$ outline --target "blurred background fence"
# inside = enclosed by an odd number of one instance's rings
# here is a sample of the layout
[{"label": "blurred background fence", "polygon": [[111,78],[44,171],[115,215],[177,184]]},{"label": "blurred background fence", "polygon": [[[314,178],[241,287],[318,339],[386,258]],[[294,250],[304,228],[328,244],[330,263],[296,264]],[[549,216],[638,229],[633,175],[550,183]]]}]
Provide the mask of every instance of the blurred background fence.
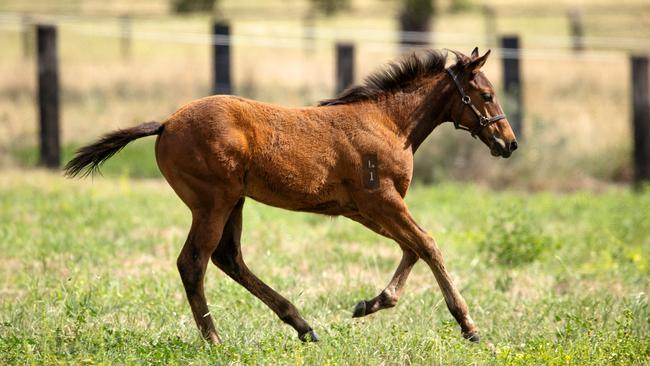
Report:
[{"label": "blurred background fence", "polygon": [[[650,109],[648,99],[648,55],[650,51],[650,4],[643,1],[623,1],[615,5],[594,0],[578,6],[556,1],[505,2],[451,1],[423,1],[352,0],[191,2],[204,11],[180,9],[188,1],[32,1],[0,1],[0,168],[11,166],[55,165],[69,157],[74,148],[109,130],[149,120],[163,120],[185,102],[214,93],[229,93],[290,106],[312,105],[331,96],[412,47],[452,48],[469,53],[474,46],[494,51],[485,69],[522,138],[521,149],[508,161],[491,158],[486,148],[448,126],[439,127],[416,155],[416,180],[426,182],[454,179],[480,181],[494,186],[517,185],[535,189],[597,188],[612,182],[631,182],[634,177],[650,179]],[[154,143],[146,140],[133,146],[124,161],[108,172],[143,177],[158,176],[150,146]],[[57,128],[38,118],[49,115],[60,124]],[[63,157],[54,156],[59,138],[51,138],[59,133]],[[47,147],[39,154],[40,141]]]}]

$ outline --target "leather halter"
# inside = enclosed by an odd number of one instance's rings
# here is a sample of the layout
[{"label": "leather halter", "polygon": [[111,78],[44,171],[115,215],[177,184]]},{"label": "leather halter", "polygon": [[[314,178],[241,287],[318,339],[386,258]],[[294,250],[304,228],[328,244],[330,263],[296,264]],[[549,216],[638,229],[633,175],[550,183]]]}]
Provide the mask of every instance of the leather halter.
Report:
[{"label": "leather halter", "polygon": [[472,102],[470,96],[465,93],[464,89],[460,83],[456,76],[450,68],[446,70],[454,82],[461,96],[461,101],[464,106],[469,106],[477,117],[478,121],[478,126],[473,129],[467,127],[459,124],[459,122],[455,120],[453,122],[456,129],[466,130],[471,133],[472,137],[476,138],[476,134],[477,135],[486,127],[502,119],[506,118],[506,114],[501,114],[491,117],[487,117],[482,114],[476,107]]}]

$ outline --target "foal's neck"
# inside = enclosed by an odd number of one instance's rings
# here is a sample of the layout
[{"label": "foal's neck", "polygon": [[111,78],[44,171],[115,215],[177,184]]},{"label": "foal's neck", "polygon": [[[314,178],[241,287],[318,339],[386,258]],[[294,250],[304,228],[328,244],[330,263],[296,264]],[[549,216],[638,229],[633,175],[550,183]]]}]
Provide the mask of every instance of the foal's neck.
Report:
[{"label": "foal's neck", "polygon": [[438,125],[451,119],[450,115],[451,105],[451,95],[454,91],[453,86],[443,72],[435,76],[414,81],[411,88],[407,88],[403,91],[389,94],[380,100],[383,108],[395,125],[401,135],[406,136],[406,146],[411,148],[413,154],[421,144]]}]

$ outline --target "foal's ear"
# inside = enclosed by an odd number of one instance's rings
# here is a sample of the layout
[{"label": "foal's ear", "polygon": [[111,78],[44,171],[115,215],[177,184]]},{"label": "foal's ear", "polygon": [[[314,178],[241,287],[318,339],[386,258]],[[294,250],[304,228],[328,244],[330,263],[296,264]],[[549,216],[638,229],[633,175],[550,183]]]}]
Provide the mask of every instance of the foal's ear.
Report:
[{"label": "foal's ear", "polygon": [[479,52],[478,47],[475,47],[471,53],[471,57],[472,59],[476,59],[479,55]]},{"label": "foal's ear", "polygon": [[464,65],[468,64],[471,60],[469,57],[458,51],[450,49],[445,49],[448,51],[454,54],[456,57],[458,63]]},{"label": "foal's ear", "polygon": [[[471,72],[472,73],[477,73],[486,62],[492,50],[488,50],[483,56],[479,57],[478,56],[478,50],[476,47],[472,53],[472,55],[474,59],[467,65],[467,70]],[[474,58],[474,53],[479,58]]]}]

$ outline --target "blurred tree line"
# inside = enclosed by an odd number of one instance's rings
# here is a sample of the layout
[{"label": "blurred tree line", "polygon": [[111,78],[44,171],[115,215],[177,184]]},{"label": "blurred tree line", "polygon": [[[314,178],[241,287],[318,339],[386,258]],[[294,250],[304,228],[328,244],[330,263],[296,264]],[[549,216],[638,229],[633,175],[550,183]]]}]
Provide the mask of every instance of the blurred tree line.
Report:
[{"label": "blurred tree line", "polygon": [[[417,34],[409,33],[412,32],[428,32],[433,28],[433,24],[437,9],[437,0],[383,0],[386,1],[392,1],[400,3],[400,9],[398,14],[398,18],[401,35],[401,44],[408,46],[415,46],[427,44],[427,40]],[[174,12],[179,13],[213,12],[217,9],[219,0],[170,0]],[[311,5],[310,13],[331,16],[339,12],[350,9],[351,4],[351,0],[308,0]],[[450,10],[452,11],[461,11],[469,7],[469,0],[452,0]]]},{"label": "blurred tree line", "polygon": [[[411,32],[425,32],[429,30],[431,18],[435,15],[435,0],[391,0],[402,2],[399,17],[400,27],[402,31]],[[171,0],[172,10],[177,13],[213,12],[218,4],[218,0]],[[338,12],[346,10],[350,8],[350,0],[309,0],[313,11],[328,16],[333,15]],[[419,44],[408,38],[402,40],[404,44]],[[452,3],[454,3],[463,0],[457,0]]]},{"label": "blurred tree line", "polygon": [[[428,32],[431,26],[431,22],[436,10],[436,0],[391,0],[401,2],[399,17],[400,30],[403,32]],[[350,5],[350,0],[310,0],[313,8],[320,13],[327,15],[332,15],[337,12],[349,9]],[[407,45],[420,45],[426,43],[417,37],[407,34],[402,35],[401,43]]]},{"label": "blurred tree line", "polygon": [[202,12],[212,12],[215,8],[217,4],[218,0],[171,0],[171,6],[173,11],[180,14]]},{"label": "blurred tree line", "polygon": [[[384,0],[387,1],[396,1],[400,3],[400,8],[398,16],[400,29],[402,33],[401,42],[404,45],[422,45],[427,43],[422,37],[408,32],[428,32],[432,27],[432,23],[436,14],[436,0]],[[179,13],[214,12],[218,5],[218,0],[170,0],[174,12]],[[308,0],[311,5],[311,12],[329,16],[350,9],[351,4],[351,0]],[[468,7],[468,0],[451,0],[451,11],[459,11]]]}]

